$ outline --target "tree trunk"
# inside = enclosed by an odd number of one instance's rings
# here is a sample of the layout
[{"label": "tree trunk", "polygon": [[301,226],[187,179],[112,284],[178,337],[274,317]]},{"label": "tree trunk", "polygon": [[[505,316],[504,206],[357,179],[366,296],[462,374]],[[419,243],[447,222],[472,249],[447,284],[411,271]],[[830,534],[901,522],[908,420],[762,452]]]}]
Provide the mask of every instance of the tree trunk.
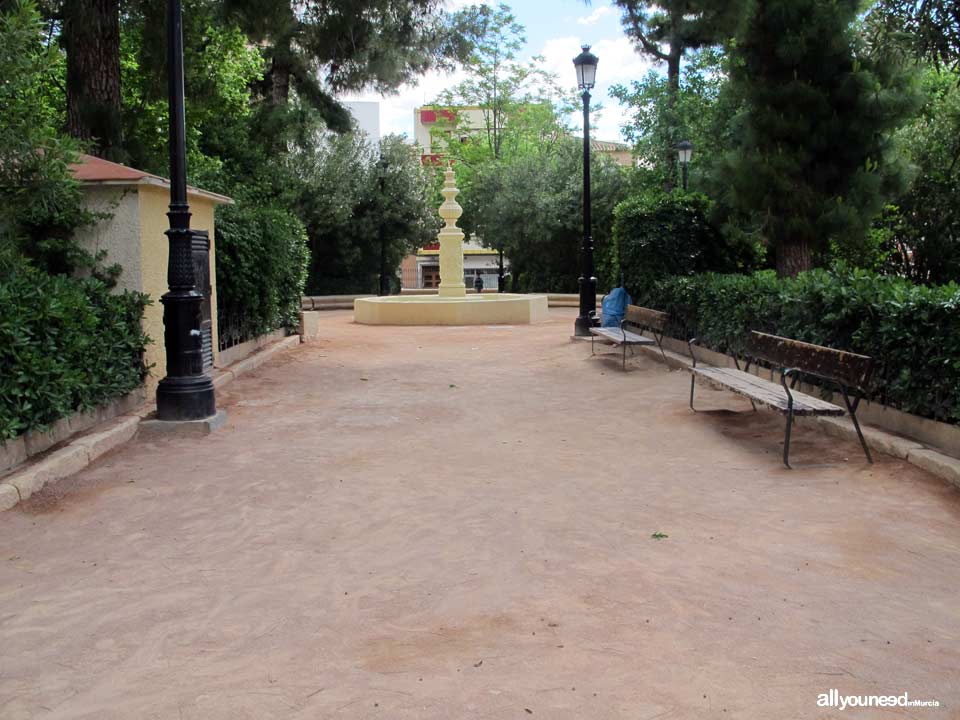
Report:
[{"label": "tree trunk", "polygon": [[67,131],[71,136],[92,143],[91,152],[100,157],[116,158],[121,152],[120,32],[119,15],[119,0],[72,0],[64,4],[63,41],[67,56]]},{"label": "tree trunk", "polygon": [[279,58],[275,56],[272,62],[270,74],[271,92],[271,103],[277,107],[287,105],[289,99],[290,85],[290,69],[286,59],[287,55]]},{"label": "tree trunk", "polygon": [[776,250],[776,270],[779,278],[794,277],[801,272],[812,270],[812,256],[809,243],[803,239],[782,243]]},{"label": "tree trunk", "polygon": [[[680,25],[683,21],[682,11],[675,7],[671,12],[670,47],[666,58],[667,68],[667,113],[671,134],[675,135],[678,124],[677,111],[680,89],[681,63],[684,51],[684,47],[678,34]],[[664,148],[665,167],[670,168],[675,171],[668,174],[663,189],[668,193],[672,192],[676,184],[677,154],[675,144],[684,138],[673,137],[673,146]]]}]

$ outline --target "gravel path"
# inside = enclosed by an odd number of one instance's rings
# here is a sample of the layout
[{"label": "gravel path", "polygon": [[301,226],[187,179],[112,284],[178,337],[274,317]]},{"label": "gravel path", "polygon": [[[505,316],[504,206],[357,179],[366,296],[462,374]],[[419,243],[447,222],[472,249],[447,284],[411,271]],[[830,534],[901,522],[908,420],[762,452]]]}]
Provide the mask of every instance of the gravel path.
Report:
[{"label": "gravel path", "polygon": [[[728,393],[700,390],[697,415],[686,408],[688,376],[640,356],[624,375],[615,359],[590,359],[588,346],[569,342],[573,313],[553,310],[551,322],[528,328],[374,328],[354,325],[345,311],[324,315],[325,341],[299,347],[230,386],[219,400],[230,416],[225,428],[206,439],[136,441],[0,517],[0,718],[239,720],[246,718],[446,718],[657,719],[664,718],[960,718],[960,493],[905,463],[884,456],[867,466],[859,447],[798,427],[790,472],[780,465],[781,418],[747,412],[749,404]],[[824,710],[816,698],[835,687],[843,694],[902,694],[941,701],[941,708]]]}]

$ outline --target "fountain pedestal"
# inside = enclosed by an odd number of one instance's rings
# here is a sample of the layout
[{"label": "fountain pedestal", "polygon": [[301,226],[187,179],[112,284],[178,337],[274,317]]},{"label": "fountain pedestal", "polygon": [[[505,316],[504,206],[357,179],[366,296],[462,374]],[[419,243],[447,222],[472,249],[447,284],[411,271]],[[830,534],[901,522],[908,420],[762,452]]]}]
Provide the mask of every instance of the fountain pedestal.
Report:
[{"label": "fountain pedestal", "polygon": [[439,233],[440,255],[440,283],[438,296],[392,296],[355,299],[354,318],[356,323],[376,325],[465,325],[528,324],[548,320],[547,295],[493,294],[466,294],[464,279],[463,244],[464,233],[455,225],[463,210],[455,199],[459,192],[455,185],[455,176],[452,169],[446,169],[442,193],[445,199],[438,212],[446,223]]},{"label": "fountain pedestal", "polygon": [[456,221],[462,214],[462,208],[455,199],[459,192],[455,185],[455,176],[453,170],[449,168],[445,171],[445,182],[441,193],[445,199],[439,210],[439,215],[446,223],[439,233],[440,255],[440,275],[439,296],[451,298],[466,297],[466,290],[464,280],[463,245],[464,233],[456,225]]}]

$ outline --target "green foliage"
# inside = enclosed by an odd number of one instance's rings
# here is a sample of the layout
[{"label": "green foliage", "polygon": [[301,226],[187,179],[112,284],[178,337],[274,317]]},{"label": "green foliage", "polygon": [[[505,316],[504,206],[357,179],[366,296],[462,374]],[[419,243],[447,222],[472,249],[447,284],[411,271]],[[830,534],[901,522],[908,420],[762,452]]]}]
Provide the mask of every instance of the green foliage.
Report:
[{"label": "green foliage", "polygon": [[253,337],[280,328],[296,328],[309,258],[305,228],[297,218],[279,206],[258,206],[249,202],[219,209],[216,226],[216,259],[218,315],[234,321],[230,328],[244,337]]},{"label": "green foliage", "polygon": [[938,69],[945,66],[957,71],[960,67],[960,17],[955,0],[880,0],[872,4],[866,19],[866,28],[872,43],[877,46],[902,52],[920,60],[933,63]]},{"label": "green foliage", "polygon": [[[225,158],[236,152],[245,152],[244,145],[250,143],[251,85],[263,78],[265,65],[259,49],[248,44],[246,36],[236,26],[221,24],[216,5],[208,0],[187,0],[184,10],[184,57],[188,170],[192,180],[211,190]],[[141,2],[131,4],[121,18],[121,80],[125,151],[132,166],[164,176],[169,173],[167,80],[164,71],[166,47],[164,28],[165,3]],[[222,136],[230,137],[234,151],[215,141]]]},{"label": "green foliage", "polygon": [[291,90],[311,109],[320,114],[327,126],[339,132],[350,130],[350,116],[336,98],[339,94],[370,89],[387,94],[434,66],[449,67],[451,62],[464,57],[469,48],[470,19],[462,13],[446,14],[438,0],[309,0],[302,2],[287,0],[224,0],[223,5],[230,20],[238,23],[252,43],[262,47],[269,69],[258,91],[269,105],[284,106],[292,96]]},{"label": "green foliage", "polygon": [[853,28],[859,5],[858,0],[839,0],[827,3],[816,0],[756,0],[736,41],[730,81],[745,107],[735,122],[736,145],[724,168],[730,189],[727,202],[742,214],[743,221],[759,230],[775,250],[778,273],[788,276],[810,267],[826,249],[829,240],[842,244],[863,237],[886,198],[902,184],[902,168],[894,157],[890,134],[914,107],[914,97],[899,66],[881,57],[867,57]]},{"label": "green foliage", "polygon": [[55,48],[44,44],[43,25],[34,5],[28,2],[15,2],[10,9],[0,13],[0,175],[0,204],[4,209],[0,222],[0,249],[28,257],[39,267],[53,273],[68,273],[93,266],[95,260],[72,239],[74,230],[93,221],[95,216],[83,209],[81,192],[68,167],[78,159],[79,145],[58,132],[61,115],[55,110],[62,97],[52,90],[64,65]]},{"label": "green foliage", "polygon": [[903,152],[915,167],[915,176],[907,190],[894,199],[876,223],[871,237],[875,244],[873,262],[877,266],[907,277],[917,283],[941,284],[953,280],[960,280],[960,72],[926,70],[922,77],[925,102],[918,116],[903,127],[895,136]]},{"label": "green foliage", "polygon": [[112,294],[103,283],[95,279],[80,279],[50,275],[20,260],[5,257],[0,274],[0,440],[14,437],[30,429],[41,428],[72,413],[90,409],[141,386],[147,370],[143,363],[143,351],[148,339],[143,335],[140,324],[147,297],[138,293]]},{"label": "green foliage", "polygon": [[[453,125],[441,122],[433,128],[431,144],[457,160],[471,166],[483,160],[497,159],[518,151],[533,138],[544,138],[547,133],[556,134],[561,125],[554,103],[562,103],[567,111],[573,107],[573,99],[562,91],[555,75],[542,69],[543,58],[538,56],[524,62],[518,60],[517,55],[526,41],[524,27],[518,23],[507,5],[501,3],[496,8],[486,5],[470,6],[464,12],[470,14],[476,27],[472,50],[462,66],[468,77],[440,94],[435,103],[445,106],[478,106],[483,114],[483,128],[479,131],[459,116]],[[470,138],[467,143],[459,143],[460,138]]]},{"label": "green foliage", "polygon": [[615,207],[613,231],[619,263],[624,273],[626,287],[632,291],[637,291],[659,278],[707,272],[730,272],[754,266],[756,261],[751,248],[735,247],[728,244],[719,231],[709,220],[710,203],[705,195],[677,193],[667,196],[633,196]]},{"label": "green foliage", "polygon": [[612,87],[610,92],[631,114],[623,126],[624,135],[633,145],[639,164],[644,170],[645,185],[651,190],[679,183],[676,145],[683,140],[691,141],[694,147],[694,156],[690,168],[690,188],[702,189],[709,166],[723,155],[731,144],[729,118],[738,110],[735,100],[727,90],[726,57],[718,48],[708,48],[690,54],[682,69],[679,85],[671,103],[671,92],[666,77],[652,70],[641,80]]},{"label": "green foliage", "polygon": [[679,61],[686,53],[721,43],[734,24],[741,4],[727,0],[662,0],[656,3],[645,0],[615,0],[615,4],[623,11],[622,21],[626,34],[637,43],[642,52],[661,62]]},{"label": "green foliage", "polygon": [[[542,148],[541,152],[519,155],[489,162],[479,169],[472,183],[458,199],[472,218],[471,228],[487,247],[502,249],[510,260],[513,290],[527,292],[576,292],[579,273],[579,256],[582,239],[582,185],[583,169],[581,141],[566,137]],[[591,158],[593,231],[598,267],[611,265],[606,259],[612,252],[611,231],[614,208],[625,196],[624,170],[608,157],[595,152]]]},{"label": "green foliage", "polygon": [[[690,100],[696,98],[696,93],[691,94],[690,82],[698,77],[688,75],[686,92],[682,88],[682,61],[686,55],[703,51],[709,55],[714,47],[728,41],[744,3],[726,0],[615,0],[615,4],[623,11],[622,22],[627,36],[635,42],[638,50],[658,63],[666,64],[665,78],[650,73],[639,88],[635,85],[633,94],[656,95],[648,107],[657,125],[643,126],[641,132],[650,135],[646,155],[655,157],[650,167],[659,168],[664,188],[669,191],[675,184],[675,175],[670,171],[676,167],[675,143],[692,139],[684,126],[697,117],[684,115]],[[620,87],[621,95],[627,92]]]},{"label": "green foliage", "polygon": [[404,255],[433,240],[440,225],[432,195],[433,181],[427,169],[421,167],[416,154],[398,136],[386,136],[376,149],[360,136],[329,137],[316,152],[298,157],[295,165],[300,184],[300,195],[297,201],[298,212],[306,224],[312,259],[307,288],[313,294],[339,294],[377,291],[382,266],[391,276]]},{"label": "green foliage", "polygon": [[702,274],[690,277],[667,278],[632,291],[639,304],[669,312],[677,325],[673,332],[682,337],[695,336],[718,349],[742,353],[745,336],[751,330],[765,331],[804,341],[869,355],[878,362],[868,392],[876,400],[914,414],[954,423],[960,422],[960,288],[955,284],[933,287],[917,287],[906,280],[838,267],[831,271],[817,270],[800,274],[796,279],[779,279],[771,272],[743,275]]}]

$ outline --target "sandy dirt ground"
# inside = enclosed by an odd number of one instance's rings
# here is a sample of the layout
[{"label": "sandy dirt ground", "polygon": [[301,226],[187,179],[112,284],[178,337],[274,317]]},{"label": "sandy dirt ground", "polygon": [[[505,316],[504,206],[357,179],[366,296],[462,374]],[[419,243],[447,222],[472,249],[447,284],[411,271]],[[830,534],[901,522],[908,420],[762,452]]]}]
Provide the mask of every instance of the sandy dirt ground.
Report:
[{"label": "sandy dirt ground", "polygon": [[[870,467],[856,446],[798,427],[791,471],[780,466],[782,423],[729,393],[700,389],[696,415],[687,408],[688,375],[639,356],[624,374],[614,359],[590,358],[589,345],[569,341],[573,312],[553,310],[551,322],[534,327],[378,328],[353,325],[350,312],[324,315],[324,340],[291,350],[220,394],[229,422],[210,438],[132,442],[77,476],[0,515],[0,718],[239,720],[249,718],[521,718],[662,720],[668,718],[960,718],[960,493],[908,464],[882,456]],[[834,687],[842,694],[902,694],[940,701],[940,708],[826,710],[816,698]]]}]

